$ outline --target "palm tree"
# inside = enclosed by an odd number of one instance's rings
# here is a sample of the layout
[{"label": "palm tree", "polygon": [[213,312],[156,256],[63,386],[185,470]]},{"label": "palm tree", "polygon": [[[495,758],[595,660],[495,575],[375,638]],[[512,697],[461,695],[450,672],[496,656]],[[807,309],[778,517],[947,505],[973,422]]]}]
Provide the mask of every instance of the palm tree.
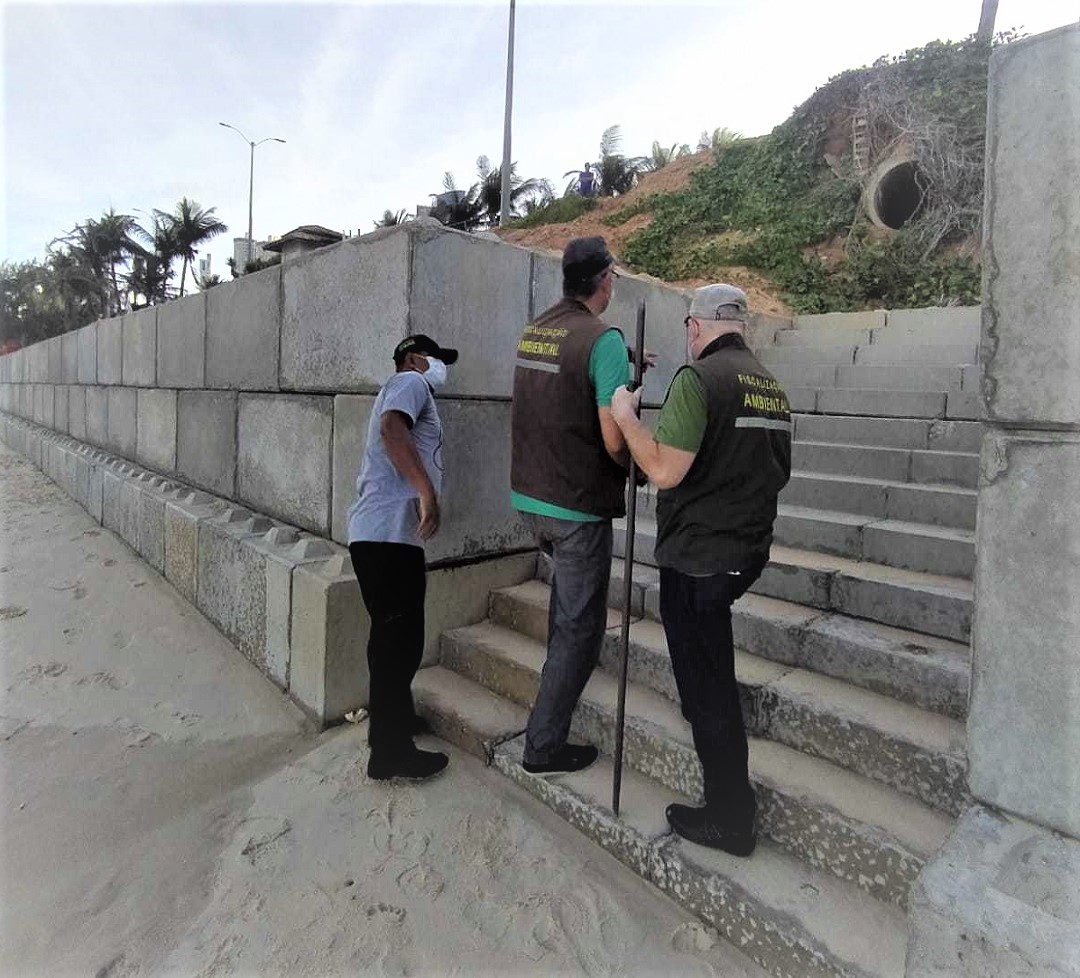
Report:
[{"label": "palm tree", "polygon": [[[481,206],[483,215],[489,226],[494,227],[499,224],[502,207],[502,176],[500,167],[492,167],[488,157],[481,155],[477,160],[477,171],[479,178],[478,201]],[[544,192],[543,182],[534,178],[523,179],[517,176],[516,163],[512,163],[510,174],[510,193],[509,208],[510,216],[514,216],[524,206],[526,201]]]},{"label": "palm tree", "polygon": [[182,258],[182,271],[180,289],[180,297],[184,295],[187,268],[194,263],[198,245],[227,230],[227,226],[215,217],[216,207],[202,209],[198,203],[183,196],[176,206],[175,212],[171,214],[154,209],[154,215],[162,222],[171,222],[171,231],[177,247],[176,255]]},{"label": "palm tree", "polygon": [[117,214],[111,206],[98,222],[91,221],[101,255],[108,266],[113,295],[112,310],[114,314],[121,311],[122,304],[116,269],[117,263],[126,264],[129,258],[138,252],[139,248],[132,236],[138,233],[138,225],[133,215]]},{"label": "palm tree", "polygon": [[657,171],[679,157],[688,154],[690,150],[688,144],[673,144],[669,149],[663,148],[659,142],[654,140],[650,156],[644,160],[644,169],[648,171]]},{"label": "palm tree", "polygon": [[467,190],[459,189],[451,172],[446,171],[443,178],[444,193],[430,196],[436,199],[430,215],[446,226],[460,230],[473,231],[482,226],[484,210],[483,205],[479,198],[479,184],[474,184]]},{"label": "palm tree", "polygon": [[67,260],[65,266],[69,281],[84,298],[92,313],[92,318],[108,315],[110,285],[108,273],[110,258],[105,237],[100,231],[98,222],[93,219],[89,219],[66,234],[50,242],[48,249],[51,254],[66,245]]},{"label": "palm tree", "polygon": [[133,297],[133,306],[137,306],[139,294],[145,298],[145,306],[167,301],[168,283],[173,273],[172,263],[181,254],[176,232],[176,223],[172,216],[155,210],[150,231],[137,227],[137,234],[150,247],[140,247],[133,259],[133,265],[128,277],[128,288]]},{"label": "palm tree", "polygon": [[411,219],[411,215],[409,215],[405,209],[401,209],[396,212],[386,209],[380,219],[374,222],[375,228],[391,227],[400,225]]}]

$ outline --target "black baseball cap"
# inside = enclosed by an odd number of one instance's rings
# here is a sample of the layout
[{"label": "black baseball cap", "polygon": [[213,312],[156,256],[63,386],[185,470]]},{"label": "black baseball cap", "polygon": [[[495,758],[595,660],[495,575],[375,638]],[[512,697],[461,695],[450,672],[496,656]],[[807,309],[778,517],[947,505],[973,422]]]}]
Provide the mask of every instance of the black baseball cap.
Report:
[{"label": "black baseball cap", "polygon": [[563,275],[566,280],[577,283],[583,283],[614,265],[615,261],[608,248],[605,239],[601,236],[592,236],[571,239],[565,247],[562,260]]},{"label": "black baseball cap", "polygon": [[404,339],[395,347],[393,358],[396,365],[400,366],[408,352],[435,357],[449,366],[456,362],[459,355],[458,350],[440,347],[432,338],[424,334],[415,334]]}]

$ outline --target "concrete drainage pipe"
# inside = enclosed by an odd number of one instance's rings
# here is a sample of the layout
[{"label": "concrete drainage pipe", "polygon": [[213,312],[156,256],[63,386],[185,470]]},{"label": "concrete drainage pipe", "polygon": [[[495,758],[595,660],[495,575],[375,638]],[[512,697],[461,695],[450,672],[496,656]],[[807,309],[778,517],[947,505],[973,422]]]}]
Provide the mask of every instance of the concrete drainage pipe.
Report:
[{"label": "concrete drainage pipe", "polygon": [[889,159],[878,166],[868,181],[864,191],[864,200],[867,212],[872,222],[882,229],[898,230],[921,212],[925,202],[925,180],[912,154],[902,154]]}]

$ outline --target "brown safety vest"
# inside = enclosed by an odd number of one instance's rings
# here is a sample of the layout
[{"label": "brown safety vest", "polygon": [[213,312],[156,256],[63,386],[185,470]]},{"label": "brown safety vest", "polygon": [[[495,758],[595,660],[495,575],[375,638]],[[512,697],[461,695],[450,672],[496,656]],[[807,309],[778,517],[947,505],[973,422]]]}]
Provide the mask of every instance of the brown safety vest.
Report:
[{"label": "brown safety vest", "polygon": [[525,328],[518,345],[513,388],[511,482],[513,490],[542,501],[602,518],[614,518],[625,514],[626,471],[611,459],[603,444],[594,388],[589,376],[589,362],[594,342],[611,327],[592,314],[580,301],[564,298]]}]

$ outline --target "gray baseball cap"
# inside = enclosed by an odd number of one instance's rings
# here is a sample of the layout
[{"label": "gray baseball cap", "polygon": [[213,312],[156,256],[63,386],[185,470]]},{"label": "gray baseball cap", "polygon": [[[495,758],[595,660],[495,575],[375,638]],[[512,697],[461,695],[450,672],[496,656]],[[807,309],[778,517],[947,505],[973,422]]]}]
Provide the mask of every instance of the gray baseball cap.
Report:
[{"label": "gray baseball cap", "polygon": [[748,303],[746,293],[731,284],[718,283],[702,287],[694,290],[689,312],[689,316],[703,320],[729,320],[745,322],[748,314]]}]

